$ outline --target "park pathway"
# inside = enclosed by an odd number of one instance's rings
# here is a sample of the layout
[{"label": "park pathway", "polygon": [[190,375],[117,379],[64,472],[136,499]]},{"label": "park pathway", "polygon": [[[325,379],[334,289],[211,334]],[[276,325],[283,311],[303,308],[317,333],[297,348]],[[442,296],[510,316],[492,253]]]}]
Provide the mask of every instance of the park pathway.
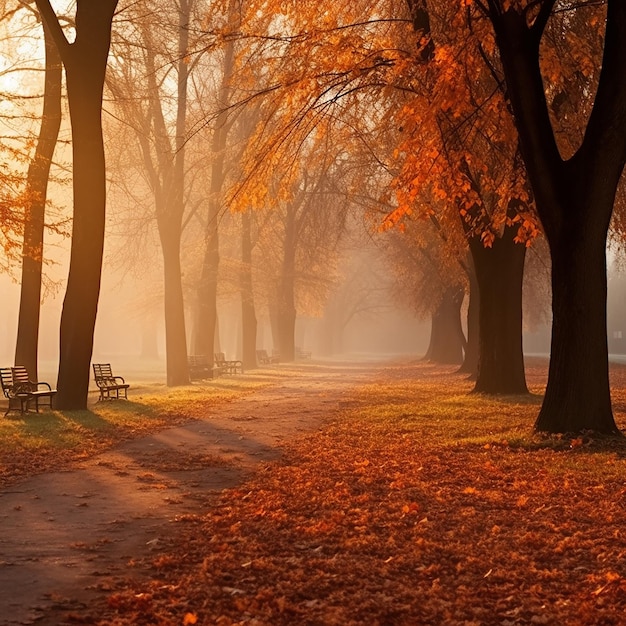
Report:
[{"label": "park pathway", "polygon": [[126,443],[82,463],[78,469],[35,476],[0,491],[0,626],[35,624],[43,626],[64,624],[73,611],[79,612],[110,590],[107,581],[118,575],[131,575],[130,562],[153,551],[156,557],[165,540],[188,515],[202,514],[217,494],[240,483],[256,466],[279,458],[281,443],[320,426],[322,421],[352,404],[356,387],[373,379],[383,365],[374,362],[313,364],[286,366],[290,374],[269,387],[220,406],[218,412],[207,405],[205,418]]}]

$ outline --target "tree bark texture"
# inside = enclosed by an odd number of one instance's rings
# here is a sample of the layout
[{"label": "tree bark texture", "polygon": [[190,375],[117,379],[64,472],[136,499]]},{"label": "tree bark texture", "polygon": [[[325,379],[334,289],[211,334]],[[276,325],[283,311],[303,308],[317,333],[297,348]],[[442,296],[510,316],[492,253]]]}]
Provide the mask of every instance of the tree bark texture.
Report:
[{"label": "tree bark texture", "polygon": [[72,133],[74,210],[69,272],[60,325],[60,358],[56,402],[57,409],[86,409],[88,392],[93,341],[100,287],[104,239],[106,193],[105,164],[101,114],[104,82],[110,43],[112,19],[118,0],[101,0],[97,2],[78,0],[76,9],[75,40],[70,44],[65,37],[55,14],[47,0],[37,0],[37,5],[47,26],[54,38],[65,68]]},{"label": "tree bark texture", "polygon": [[40,315],[45,209],[50,168],[57,141],[61,121],[62,77],[62,62],[57,48],[47,27],[44,27],[45,49],[45,77],[42,119],[34,157],[28,168],[26,188],[27,200],[25,219],[20,300],[15,358],[15,364],[25,366],[32,380],[38,381],[38,346]]},{"label": "tree bark texture", "polygon": [[502,237],[496,237],[491,248],[486,248],[477,237],[470,238],[470,246],[479,294],[479,352],[476,384],[473,391],[494,394],[523,394],[528,393],[525,377],[522,340],[522,287],[526,246],[514,242],[517,228],[506,227]]},{"label": "tree bark texture", "polygon": [[609,383],[606,313],[606,300],[607,282],[604,238],[600,238],[590,241],[579,232],[577,236],[564,238],[551,247],[552,271],[552,301],[553,319],[548,384],[541,409],[535,425],[537,430],[555,432],[578,432],[589,429],[607,433],[617,432],[612,413]]}]

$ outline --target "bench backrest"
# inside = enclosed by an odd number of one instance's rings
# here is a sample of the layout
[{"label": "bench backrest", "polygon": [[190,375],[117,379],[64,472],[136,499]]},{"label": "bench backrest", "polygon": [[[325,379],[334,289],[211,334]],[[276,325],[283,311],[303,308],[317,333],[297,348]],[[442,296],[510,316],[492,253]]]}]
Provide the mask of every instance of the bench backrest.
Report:
[{"label": "bench backrest", "polygon": [[226,353],[220,352],[214,354],[214,359],[216,363],[224,362],[226,361],[225,354]]},{"label": "bench backrest", "polygon": [[204,355],[188,355],[188,366],[192,367],[195,366],[208,366],[212,365],[212,363],[208,356]]},{"label": "bench backrest", "polygon": [[0,380],[3,392],[6,397],[8,397],[9,392],[13,389],[13,379],[12,370],[9,366],[8,368],[0,368]]},{"label": "bench backrest", "polygon": [[94,363],[93,366],[94,375],[95,379],[109,378],[113,378],[113,375],[111,366],[109,363],[105,364],[98,364]]},{"label": "bench backrest", "polygon": [[256,353],[258,358],[269,358],[266,349],[260,349],[256,351]]},{"label": "bench backrest", "polygon": [[24,389],[30,389],[33,385],[30,380],[28,373],[25,366],[16,366],[11,368],[12,372],[13,381],[13,385],[20,387]]},{"label": "bench backrest", "polygon": [[28,373],[25,366],[13,366],[15,367],[0,368],[0,379],[4,395],[8,398],[18,393],[28,393],[37,390],[37,384],[30,381]]}]

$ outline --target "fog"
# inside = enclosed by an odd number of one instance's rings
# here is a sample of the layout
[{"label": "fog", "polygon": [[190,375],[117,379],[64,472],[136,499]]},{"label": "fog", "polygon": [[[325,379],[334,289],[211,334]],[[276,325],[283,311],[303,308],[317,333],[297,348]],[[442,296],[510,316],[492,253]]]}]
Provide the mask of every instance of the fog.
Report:
[{"label": "fog", "polygon": [[[220,46],[206,47],[200,31],[190,50],[202,50],[195,59],[185,111],[177,98],[177,71],[189,78],[171,44],[181,36],[176,11],[158,16],[134,14],[131,5],[128,22],[146,20],[144,34],[158,31],[163,36],[141,42],[153,65],[146,66],[144,55],[127,46],[125,25],[116,24],[109,62],[110,85],[103,105],[107,162],[107,220],[102,284],[93,348],[93,361],[111,362],[115,371],[131,377],[165,381],[164,259],[162,242],[175,215],[180,210],[181,265],[187,351],[193,355],[197,348],[199,293],[211,237],[219,238],[219,260],[208,270],[216,272],[218,319],[215,348],[231,359],[242,359],[242,324],[240,278],[243,264],[242,211],[250,211],[254,243],[251,268],[257,324],[257,346],[270,352],[280,344],[269,310],[276,306],[289,219],[298,223],[303,236],[293,262],[296,317],[294,343],[317,359],[420,357],[428,350],[431,314],[444,287],[431,287],[436,274],[460,273],[443,241],[454,233],[428,241],[423,231],[426,220],[413,220],[419,233],[407,259],[441,247],[439,269],[425,268],[424,262],[397,272],[395,257],[381,252],[379,227],[391,206],[393,169],[379,166],[393,160],[388,153],[398,139],[389,118],[399,105],[392,100],[384,105],[364,94],[347,126],[353,130],[345,137],[332,125],[342,109],[331,109],[327,119],[299,126],[283,155],[271,149],[285,140],[281,128],[292,128],[289,107],[269,124],[274,109],[268,99],[267,124],[274,135],[255,134],[253,110],[233,116],[219,147],[217,112],[221,111],[223,86],[230,83],[232,103],[247,99],[250,87],[244,74],[237,92],[237,77]],[[45,257],[46,288],[43,299],[39,343],[40,378],[55,380],[59,357],[59,327],[68,267],[69,237],[46,232]],[[69,120],[64,100],[64,117],[50,178],[48,222],[61,223],[71,216]],[[40,92],[41,73],[25,67],[20,81],[12,79],[3,86],[30,96],[22,104],[6,104],[6,136],[36,135],[41,102],[31,94]],[[19,266],[10,274],[0,274],[0,365],[13,364],[19,305]],[[548,354],[550,334],[546,293],[531,295],[525,320],[524,351],[530,354]],[[609,343],[611,352],[626,352],[625,281],[616,275],[609,282]],[[164,190],[169,164],[181,161],[180,179]],[[261,92],[271,73],[259,70],[254,77]],[[41,62],[41,41],[27,52]],[[177,124],[186,125],[184,146],[177,135]],[[258,63],[258,53],[252,48],[242,55]],[[170,197],[170,204],[157,210],[158,197]],[[154,141],[147,149],[140,128]],[[180,185],[185,199],[172,202]],[[15,49],[6,39],[7,59]],[[31,120],[18,128],[13,119]],[[463,257],[465,242],[454,251]],[[151,84],[155,66],[160,80]],[[219,153],[227,157],[217,169]],[[151,126],[158,117],[164,128]],[[158,185],[149,175],[157,170]],[[249,187],[238,189],[244,178]],[[460,285],[468,277],[455,278]]]},{"label": "fog", "polygon": [[[165,382],[165,334],[162,295],[155,294],[153,308],[142,312],[137,311],[137,294],[145,289],[145,277],[135,278],[128,272],[119,272],[109,258],[104,264],[100,303],[94,340],[93,361],[112,362],[115,370],[134,380]],[[392,305],[393,286],[389,284],[381,305],[372,307],[371,311],[355,317],[347,324],[342,335],[340,350],[329,350],[324,344],[324,316],[313,317],[299,316],[296,325],[296,344],[304,350],[311,351],[314,359],[387,359],[398,357],[417,359],[424,355],[429,342],[430,320],[417,318],[409,309]],[[59,353],[59,327],[64,289],[62,275],[67,269],[64,264],[57,264],[51,277],[59,282],[56,293],[47,295],[42,303],[39,345],[40,379],[56,381]],[[615,267],[609,272],[608,295],[608,334],[609,352],[618,359],[626,353],[626,274]],[[4,273],[0,278],[0,365],[11,365],[14,358],[20,290],[16,277]],[[222,298],[219,307],[219,345],[229,358],[241,358],[241,317],[239,297],[234,293],[227,298]],[[526,354],[548,355],[550,334],[549,319],[524,330],[524,350]],[[258,320],[257,346],[271,351],[274,346],[268,314],[261,309],[257,312]],[[368,261],[368,271],[379,276],[371,267],[384,261],[374,253]],[[335,292],[346,287],[350,280],[336,283]],[[191,335],[193,324],[189,313],[186,334]],[[157,249],[151,262],[160,270]],[[150,348],[152,341],[157,352]]]},{"label": "fog", "polygon": [[[156,297],[154,308],[142,314],[136,311],[136,295],[144,288],[142,280],[115,271],[105,262],[94,341],[93,362],[112,362],[114,370],[129,378],[165,382],[165,331],[162,298]],[[341,352],[328,353],[322,349],[323,317],[299,317],[296,324],[296,344],[304,350],[311,351],[313,359],[385,359],[400,355],[416,358],[424,354],[428,343],[430,323],[425,320],[419,321],[410,311],[385,305],[366,315],[357,316],[348,323],[343,333]],[[40,380],[56,381],[59,353],[59,328],[64,291],[62,283],[56,294],[47,296],[42,304],[39,343]],[[0,365],[9,366],[14,360],[20,292],[20,288],[15,278],[5,274],[0,276]],[[219,340],[221,349],[230,358],[241,358],[241,320],[240,305],[236,296],[221,302],[219,309]],[[273,347],[272,335],[268,315],[259,310],[257,347],[271,351]],[[190,313],[187,323],[187,335],[191,334],[193,326]],[[156,354],[146,347],[152,340],[156,340]],[[56,266],[55,276],[65,268]]]}]

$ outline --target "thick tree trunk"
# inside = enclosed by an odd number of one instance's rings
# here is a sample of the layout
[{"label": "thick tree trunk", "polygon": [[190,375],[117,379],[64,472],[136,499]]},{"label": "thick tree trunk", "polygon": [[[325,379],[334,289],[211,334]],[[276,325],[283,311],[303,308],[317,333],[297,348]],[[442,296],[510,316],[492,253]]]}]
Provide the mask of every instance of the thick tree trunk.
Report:
[{"label": "thick tree trunk", "polygon": [[447,290],[432,317],[431,333],[429,346],[424,358],[429,361],[445,364],[461,364],[463,359],[463,349],[466,341],[462,331],[461,310],[464,294],[461,288],[452,288]]},{"label": "thick tree trunk", "polygon": [[522,244],[515,244],[514,239],[517,229],[507,226],[502,237],[496,238],[491,248],[485,248],[480,240],[475,237],[470,239],[470,248],[479,288],[479,360],[475,392],[495,394],[523,394],[528,393],[525,377],[522,341],[522,282],[526,247]]},{"label": "thick tree trunk", "polygon": [[242,315],[242,363],[245,370],[257,367],[256,356],[257,322],[255,310],[252,275],[252,254],[251,219],[250,212],[242,213],[242,262],[241,285]]},{"label": "thick tree trunk", "polygon": [[535,428],[540,431],[565,432],[589,430],[607,433],[617,433],[611,407],[608,373],[608,354],[606,334],[606,293],[605,252],[606,238],[618,182],[626,161],[626,4],[620,0],[608,0],[604,55],[594,104],[580,148],[569,161],[563,161],[554,138],[539,63],[539,45],[554,2],[549,0],[540,5],[532,26],[527,22],[525,12],[517,12],[513,7],[503,11],[494,0],[489,0],[490,11],[520,138],[520,143],[539,212],[550,247],[553,266],[553,328],[549,376],[544,400]]},{"label": "thick tree trunk", "polygon": [[45,43],[45,79],[42,121],[34,157],[28,168],[26,190],[28,204],[26,208],[23,249],[21,291],[15,359],[15,365],[25,365],[32,380],[38,381],[38,347],[40,312],[45,209],[50,168],[61,122],[62,66],[60,55],[48,29],[44,27]]},{"label": "thick tree trunk", "polygon": [[618,432],[612,413],[609,384],[606,308],[607,280],[606,276],[605,235],[591,236],[590,232],[582,227],[570,230],[568,236],[551,243],[553,316],[551,351],[548,380],[543,403],[535,425],[536,430],[554,432],[578,432],[588,429],[606,433]]},{"label": "thick tree trunk", "polygon": [[54,37],[65,66],[72,133],[74,210],[69,273],[60,326],[60,358],[56,402],[58,409],[84,409],[87,405],[91,358],[100,286],[104,238],[106,194],[105,164],[101,114],[104,81],[110,44],[112,19],[117,2],[112,0],[95,2],[79,0],[77,4],[75,41],[71,44],[67,42],[49,2],[36,0],[47,26]]},{"label": "thick tree trunk", "polygon": [[[163,214],[158,221],[159,232],[163,256],[164,284],[164,311],[165,333],[166,369],[166,380],[168,386],[188,385],[190,381],[188,371],[186,329],[184,310],[184,299],[181,275],[180,246],[180,234],[181,230],[179,222],[169,227],[170,220]],[[176,216],[169,215],[172,219],[176,220]]]}]

